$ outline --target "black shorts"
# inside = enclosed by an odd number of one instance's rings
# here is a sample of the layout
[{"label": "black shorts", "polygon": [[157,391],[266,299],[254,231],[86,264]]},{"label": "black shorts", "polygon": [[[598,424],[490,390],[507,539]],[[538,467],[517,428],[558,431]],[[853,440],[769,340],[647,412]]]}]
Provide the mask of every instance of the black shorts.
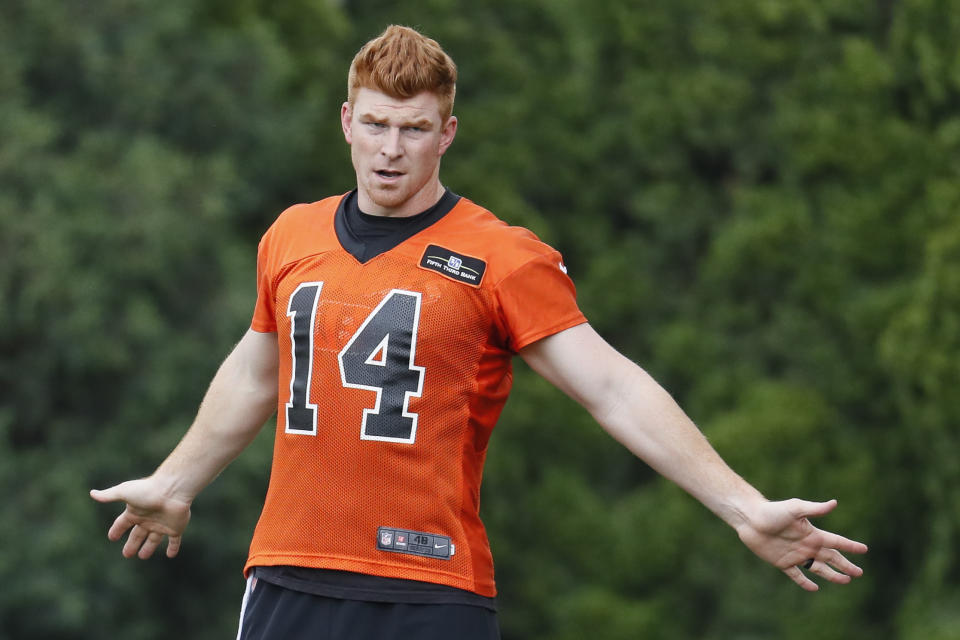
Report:
[{"label": "black shorts", "polygon": [[238,640],[408,640],[412,638],[419,640],[500,640],[497,613],[483,607],[457,604],[420,604],[373,602],[325,597],[289,589],[252,578],[248,580],[243,602]]}]

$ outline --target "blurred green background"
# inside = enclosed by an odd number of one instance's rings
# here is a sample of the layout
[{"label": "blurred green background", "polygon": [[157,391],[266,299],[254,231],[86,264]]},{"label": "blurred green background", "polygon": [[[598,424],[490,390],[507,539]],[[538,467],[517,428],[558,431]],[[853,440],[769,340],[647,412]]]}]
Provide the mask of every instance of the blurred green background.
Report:
[{"label": "blurred green background", "polygon": [[358,47],[393,21],[414,26],[440,41],[459,64],[459,136],[444,161],[443,182],[513,223],[527,226],[563,252],[585,313],[602,334],[666,385],[733,467],[771,498],[840,499],[840,507],[820,524],[870,544],[862,580],[809,595],[750,554],[724,524],[611,441],[582,410],[519,363],[515,391],[491,445],[482,506],[497,562],[504,639],[960,639],[960,214],[960,0],[671,0],[433,0],[384,2],[376,0],[4,0],[0,5],[0,407],[0,637],[14,639],[233,638],[243,589],[241,567],[266,486],[271,448],[270,427],[198,500],[180,557],[125,562],[104,534],[119,508],[92,503],[86,491],[150,473],[183,434],[217,365],[248,325],[255,294],[255,248],[261,234],[283,207],[351,189],[354,178],[338,121],[348,64]]}]

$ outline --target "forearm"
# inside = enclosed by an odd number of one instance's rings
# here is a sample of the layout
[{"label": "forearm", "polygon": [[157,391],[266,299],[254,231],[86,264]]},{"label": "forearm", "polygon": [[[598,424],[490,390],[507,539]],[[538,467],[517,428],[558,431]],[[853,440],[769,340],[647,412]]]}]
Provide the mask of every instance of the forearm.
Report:
[{"label": "forearm", "polygon": [[741,525],[750,506],[766,500],[758,491],[738,475],[725,463],[696,426],[666,391],[647,373],[621,355],[621,360],[608,372],[607,397],[592,412],[598,421],[611,435],[658,472],[685,490],[734,528]]},{"label": "forearm", "polygon": [[165,485],[168,494],[189,502],[250,444],[276,406],[277,393],[275,367],[264,366],[256,356],[251,357],[251,350],[256,351],[245,336],[222,364],[211,382],[192,425],[181,441],[154,473],[154,477]]},{"label": "forearm", "polygon": [[817,590],[816,586],[797,565],[802,564],[832,582],[844,583],[863,572],[843,557],[842,551],[861,553],[866,551],[866,545],[817,529],[807,518],[824,515],[836,506],[836,501],[817,503],[795,499],[771,503],[728,466],[668,393],[643,370],[611,347],[585,323],[525,347],[521,354],[533,368],[586,408],[612,436],[661,474],[691,494],[736,530],[741,540],[757,555],[782,570],[805,590]]},{"label": "forearm", "polygon": [[735,528],[742,524],[745,515],[766,499],[728,467],[698,429],[666,391],[641,368],[607,344],[589,325],[583,324],[542,340],[526,348],[521,354],[533,368],[586,408],[607,432],[662,475],[674,482]]}]

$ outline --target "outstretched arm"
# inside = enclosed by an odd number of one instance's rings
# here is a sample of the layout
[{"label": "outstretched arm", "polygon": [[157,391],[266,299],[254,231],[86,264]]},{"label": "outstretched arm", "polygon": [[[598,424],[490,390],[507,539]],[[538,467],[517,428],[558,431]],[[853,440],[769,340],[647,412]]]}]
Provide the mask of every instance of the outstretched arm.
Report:
[{"label": "outstretched arm", "polygon": [[123,556],[149,558],[164,539],[168,537],[167,556],[172,557],[178,553],[183,532],[190,518],[190,507],[197,494],[205,487],[251,442],[275,408],[277,397],[278,351],[276,334],[248,331],[217,370],[202,402],[194,423],[177,446],[150,477],[125,482],[104,490],[91,490],[91,497],[100,502],[122,501],[127,505],[108,531],[109,540],[117,541],[130,529],[130,534],[123,548]]},{"label": "outstretched arm", "polygon": [[864,544],[815,528],[808,518],[826,514],[836,506],[836,501],[817,503],[794,499],[772,503],[728,467],[698,429],[665,390],[642,369],[611,347],[586,323],[538,341],[519,353],[532,368],[586,408],[607,432],[661,474],[691,494],[736,530],[741,540],[757,555],[780,569],[802,588],[813,591],[819,587],[797,567],[812,559],[810,571],[832,582],[845,583],[862,574],[862,570],[844,557],[841,552],[864,553],[868,549]]}]

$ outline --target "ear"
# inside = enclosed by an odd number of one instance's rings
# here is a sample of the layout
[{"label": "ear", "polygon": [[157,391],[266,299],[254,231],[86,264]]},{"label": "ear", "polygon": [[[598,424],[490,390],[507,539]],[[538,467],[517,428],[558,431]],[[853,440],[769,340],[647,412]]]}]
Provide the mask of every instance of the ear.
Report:
[{"label": "ear", "polygon": [[439,147],[439,155],[443,155],[452,143],[455,137],[457,129],[458,121],[455,116],[450,116],[442,129]]},{"label": "ear", "polygon": [[343,102],[341,109],[341,124],[345,139],[348,144],[352,144],[352,105],[348,102]]}]

